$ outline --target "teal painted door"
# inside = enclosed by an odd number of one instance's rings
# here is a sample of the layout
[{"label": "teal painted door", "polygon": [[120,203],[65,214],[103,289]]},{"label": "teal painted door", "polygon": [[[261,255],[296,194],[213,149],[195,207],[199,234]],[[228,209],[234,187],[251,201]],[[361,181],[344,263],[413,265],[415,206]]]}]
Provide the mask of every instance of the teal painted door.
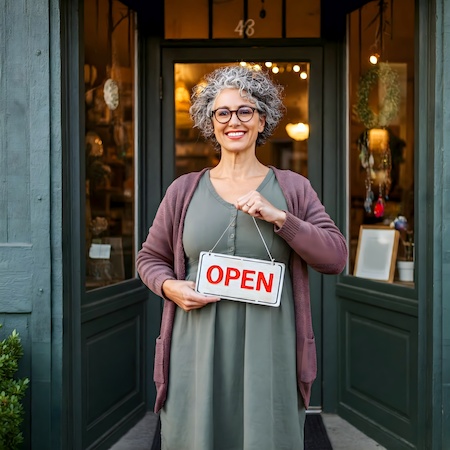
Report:
[{"label": "teal painted door", "polygon": [[[192,127],[188,113],[190,91],[203,75],[224,64],[248,61],[263,65],[271,65],[270,70],[277,67],[273,74],[274,78],[285,87],[285,103],[287,107],[285,118],[273,135],[270,144],[258,149],[258,157],[264,163],[296,171],[308,177],[320,196],[323,188],[322,169],[322,125],[323,121],[322,104],[322,48],[303,48],[273,47],[271,48],[166,48],[162,50],[162,121],[163,125],[162,144],[162,182],[164,190],[174,178],[184,173],[216,164],[216,156],[207,145],[202,144]],[[311,270],[310,277],[314,328],[317,343],[318,369],[318,377],[313,389],[311,407],[320,409],[322,405],[322,304],[322,276]],[[298,141],[287,135],[286,124],[289,128],[300,123],[309,124],[309,137]]]}]

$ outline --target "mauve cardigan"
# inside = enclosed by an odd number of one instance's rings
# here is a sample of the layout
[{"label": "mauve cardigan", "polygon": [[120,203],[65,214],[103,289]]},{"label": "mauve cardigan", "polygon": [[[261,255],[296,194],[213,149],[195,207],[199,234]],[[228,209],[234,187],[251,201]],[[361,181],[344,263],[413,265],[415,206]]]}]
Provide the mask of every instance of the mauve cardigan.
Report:
[{"label": "mauve cardigan", "polygon": [[[339,274],[343,269],[347,260],[347,247],[345,239],[325,210],[316,193],[307,179],[296,173],[271,167],[286,199],[288,209],[285,224],[280,228],[274,227],[274,231],[293,248],[290,264],[294,298],[296,333],[297,382],[305,407],[309,405],[312,384],[317,373],[316,351],[311,314],[307,264],[322,274]],[[185,279],[185,255],[182,242],[184,219],[191,199],[201,177],[207,169],[183,175],[174,181],[169,187],[160,205],[146,240],[136,258],[136,267],[141,278],[148,288],[163,299],[162,285],[166,279]],[[154,380],[158,391],[154,411],[158,412],[164,404],[167,395],[171,340],[174,318],[177,305],[165,297],[160,333],[156,343],[154,367]]]}]

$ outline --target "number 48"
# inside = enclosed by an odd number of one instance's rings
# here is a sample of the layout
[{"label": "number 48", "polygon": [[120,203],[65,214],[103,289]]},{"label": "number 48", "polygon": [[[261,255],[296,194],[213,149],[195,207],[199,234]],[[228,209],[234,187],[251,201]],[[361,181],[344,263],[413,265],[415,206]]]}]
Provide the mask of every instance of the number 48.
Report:
[{"label": "number 48", "polygon": [[234,31],[238,33],[241,37],[245,33],[246,36],[249,37],[253,35],[255,31],[254,28],[255,22],[253,19],[249,19],[246,21],[240,20],[237,26]]}]

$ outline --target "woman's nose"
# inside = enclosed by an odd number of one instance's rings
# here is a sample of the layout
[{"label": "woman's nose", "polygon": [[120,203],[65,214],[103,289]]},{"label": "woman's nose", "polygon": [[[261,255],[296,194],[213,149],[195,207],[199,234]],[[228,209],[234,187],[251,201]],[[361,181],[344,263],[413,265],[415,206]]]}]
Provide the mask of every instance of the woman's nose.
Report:
[{"label": "woman's nose", "polygon": [[234,112],[231,112],[231,117],[229,123],[230,124],[240,125],[241,123],[241,121],[239,119],[236,111],[232,111]]}]

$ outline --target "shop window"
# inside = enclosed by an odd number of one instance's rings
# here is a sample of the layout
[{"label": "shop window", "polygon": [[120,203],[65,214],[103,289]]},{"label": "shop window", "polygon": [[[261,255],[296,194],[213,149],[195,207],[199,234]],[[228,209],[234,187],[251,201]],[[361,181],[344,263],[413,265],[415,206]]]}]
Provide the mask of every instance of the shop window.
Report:
[{"label": "shop window", "polygon": [[131,10],[116,0],[84,1],[84,42],[85,120],[86,228],[86,290],[117,283],[135,277],[134,263],[135,257],[135,130],[136,126],[135,109],[135,17]]},{"label": "shop window", "polygon": [[[350,14],[348,20],[349,78],[349,168],[349,231],[350,257],[349,272],[353,274],[362,225],[397,229],[399,237],[398,250],[394,249],[393,262],[395,269],[394,282],[414,286],[413,277],[399,270],[399,265],[413,266],[415,254],[414,249],[414,157],[415,150],[414,135],[414,0],[381,1],[371,2]],[[376,251],[367,256],[374,266],[378,263]]]},{"label": "shop window", "polygon": [[301,2],[294,0],[273,1],[261,0],[194,0],[187,2],[183,0],[165,0],[165,39],[172,39],[228,39],[281,38],[320,38],[320,0]]}]

